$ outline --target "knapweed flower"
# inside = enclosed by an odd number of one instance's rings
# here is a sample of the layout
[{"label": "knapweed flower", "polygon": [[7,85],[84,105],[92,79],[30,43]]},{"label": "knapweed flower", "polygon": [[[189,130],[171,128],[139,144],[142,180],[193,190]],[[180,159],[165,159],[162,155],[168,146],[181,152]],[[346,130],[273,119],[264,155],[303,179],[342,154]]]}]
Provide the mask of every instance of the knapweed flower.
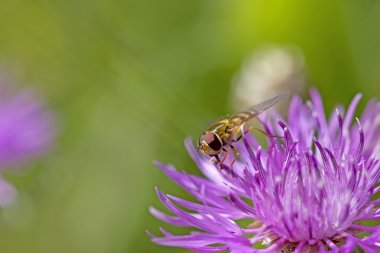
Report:
[{"label": "knapweed flower", "polygon": [[163,229],[161,237],[149,234],[154,242],[161,245],[180,247],[199,252],[217,252],[221,251],[239,253],[262,252],[352,252],[356,250],[362,250],[366,252],[380,252],[380,201],[375,197],[379,191],[380,160],[380,103],[374,100],[370,101],[360,118],[355,118],[355,111],[361,95],[355,96],[346,112],[342,107],[337,107],[328,119],[325,115],[321,98],[317,91],[311,90],[311,101],[304,104],[299,97],[293,97],[288,112],[287,122],[272,110],[274,117],[264,117],[270,112],[264,114],[260,120],[269,134],[283,136],[283,138],[268,137],[264,148],[252,134],[246,134],[237,145],[240,155],[233,167],[234,174],[223,171],[206,157],[196,152],[190,140],[186,142],[186,147],[205,178],[178,171],[171,166],[157,164],[171,179],[195,197],[196,201],[190,201],[163,193],[157,189],[158,196],[164,205],[173,215],[168,215],[151,206],[150,211],[157,218],[172,225],[190,227],[193,231],[185,235],[175,235]]},{"label": "knapweed flower", "polygon": [[[15,91],[9,87],[6,87],[2,81],[0,81],[0,171],[11,170],[24,164],[31,159],[44,154],[50,145],[54,136],[53,118],[52,113],[48,112],[42,102],[38,100],[32,92],[28,90]],[[9,205],[17,194],[13,186],[0,177],[0,206]]]}]

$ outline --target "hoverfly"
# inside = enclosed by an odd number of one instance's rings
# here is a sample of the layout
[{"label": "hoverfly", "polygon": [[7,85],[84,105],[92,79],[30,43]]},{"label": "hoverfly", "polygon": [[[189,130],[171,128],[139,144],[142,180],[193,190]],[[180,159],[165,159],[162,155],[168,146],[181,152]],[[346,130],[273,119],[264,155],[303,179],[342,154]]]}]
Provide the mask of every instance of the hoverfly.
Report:
[{"label": "hoverfly", "polygon": [[[282,94],[264,101],[258,104],[252,106],[245,110],[228,117],[228,116],[221,118],[209,126],[200,137],[197,149],[210,157],[214,157],[219,164],[221,169],[224,169],[223,164],[229,153],[227,148],[234,151],[234,159],[230,165],[231,169],[238,155],[238,150],[232,145],[241,139],[244,133],[248,132],[253,127],[249,128],[242,133],[244,125],[286,97],[288,95]],[[227,155],[221,160],[220,157],[222,151]],[[254,128],[268,136],[270,135],[264,131],[256,128]]]}]

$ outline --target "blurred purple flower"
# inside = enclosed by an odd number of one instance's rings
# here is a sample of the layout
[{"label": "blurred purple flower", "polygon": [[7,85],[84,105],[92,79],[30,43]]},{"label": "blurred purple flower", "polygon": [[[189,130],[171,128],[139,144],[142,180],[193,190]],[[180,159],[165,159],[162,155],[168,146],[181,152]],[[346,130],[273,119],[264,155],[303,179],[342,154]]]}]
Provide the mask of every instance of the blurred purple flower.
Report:
[{"label": "blurred purple flower", "polygon": [[[154,243],[162,245],[186,248],[193,251],[206,252],[230,251],[236,253],[264,252],[351,252],[359,248],[367,252],[380,252],[380,200],[373,196],[380,191],[378,184],[380,173],[379,155],[380,139],[380,103],[374,100],[370,101],[361,117],[352,123],[356,108],[362,95],[356,95],[345,114],[342,107],[338,107],[328,120],[325,115],[321,98],[314,89],[311,93],[311,102],[304,104],[299,97],[294,97],[290,104],[287,123],[275,112],[276,122],[264,117],[260,119],[268,133],[279,135],[284,135],[283,139],[269,138],[267,148],[262,148],[256,139],[250,134],[245,135],[242,142],[238,143],[240,154],[239,159],[234,166],[234,177],[224,171],[219,171],[208,158],[197,153],[190,141],[186,141],[186,147],[199,168],[207,179],[177,171],[172,166],[158,165],[170,178],[196,198],[197,202],[188,201],[156,190],[161,201],[174,216],[167,215],[151,207],[150,212],[159,219],[175,226],[192,227],[196,230],[187,235],[174,235],[161,228],[164,237],[157,237],[149,233]],[[251,225],[243,226],[244,222]]]},{"label": "blurred purple flower", "polygon": [[[31,159],[44,154],[50,145],[54,136],[54,124],[53,115],[46,110],[42,102],[35,97],[31,91],[22,90],[20,91],[13,91],[0,82],[0,171],[11,170],[24,164]],[[8,183],[4,179],[0,178],[0,206],[10,204],[16,195],[16,190]]]}]

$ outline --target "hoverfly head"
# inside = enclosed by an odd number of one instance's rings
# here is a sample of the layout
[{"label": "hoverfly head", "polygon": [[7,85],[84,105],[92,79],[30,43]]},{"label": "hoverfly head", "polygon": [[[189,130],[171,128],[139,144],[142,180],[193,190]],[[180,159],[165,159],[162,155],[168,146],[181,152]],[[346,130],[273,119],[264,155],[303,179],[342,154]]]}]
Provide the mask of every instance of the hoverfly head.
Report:
[{"label": "hoverfly head", "polygon": [[203,153],[210,156],[214,156],[221,152],[223,145],[221,138],[216,134],[212,132],[206,132],[200,137],[197,149],[197,151],[201,150]]}]

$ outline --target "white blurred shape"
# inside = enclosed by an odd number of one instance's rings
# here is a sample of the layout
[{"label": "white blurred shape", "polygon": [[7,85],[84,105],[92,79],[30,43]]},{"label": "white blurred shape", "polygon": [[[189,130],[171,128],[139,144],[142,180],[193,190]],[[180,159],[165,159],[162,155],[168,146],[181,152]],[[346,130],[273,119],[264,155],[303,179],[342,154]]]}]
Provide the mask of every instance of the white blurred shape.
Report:
[{"label": "white blurred shape", "polygon": [[2,207],[6,207],[12,205],[15,201],[17,197],[17,192],[13,185],[12,185],[1,177],[0,178],[0,206]]},{"label": "white blurred shape", "polygon": [[245,60],[240,71],[235,78],[232,84],[232,105],[236,111],[243,110],[250,106],[261,102],[264,100],[277,95],[287,93],[291,95],[302,92],[305,82],[304,57],[299,48],[292,46],[275,47],[271,46],[255,52]]}]

